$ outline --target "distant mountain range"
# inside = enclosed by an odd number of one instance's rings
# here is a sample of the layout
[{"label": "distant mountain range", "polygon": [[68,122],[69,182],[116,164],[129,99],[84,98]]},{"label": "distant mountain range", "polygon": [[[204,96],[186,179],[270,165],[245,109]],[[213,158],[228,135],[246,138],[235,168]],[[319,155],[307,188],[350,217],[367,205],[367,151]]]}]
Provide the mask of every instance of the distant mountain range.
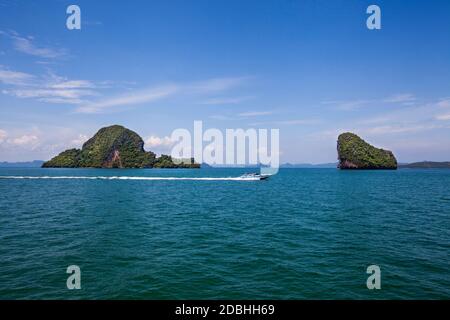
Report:
[{"label": "distant mountain range", "polygon": [[[450,168],[450,162],[444,162],[422,161],[424,162],[406,163],[399,163],[397,168]],[[296,164],[288,163],[280,164],[280,168],[337,168],[338,162],[335,163],[310,164],[308,163],[294,163]],[[202,168],[257,168],[261,167],[257,165],[237,166],[217,165],[209,165],[203,162]]]},{"label": "distant mountain range", "polygon": [[418,162],[406,164],[399,164],[399,168],[450,168],[450,162],[436,162],[428,161],[424,161],[422,162]]},{"label": "distant mountain range", "polygon": [[37,167],[41,167],[44,162],[45,161],[37,160],[33,160],[35,161],[23,162],[0,162],[0,167],[5,168],[13,168],[11,167],[20,168],[26,168]]},{"label": "distant mountain range", "polygon": [[279,166],[282,168],[337,168],[337,163],[332,163],[314,164],[303,163],[297,164],[286,163]]},{"label": "distant mountain range", "polygon": [[[280,168],[336,168],[338,163],[311,164],[304,163],[298,164],[284,163],[286,164],[280,164]],[[265,166],[259,165],[210,165],[202,162],[201,167],[204,168],[240,168],[257,169]]]}]

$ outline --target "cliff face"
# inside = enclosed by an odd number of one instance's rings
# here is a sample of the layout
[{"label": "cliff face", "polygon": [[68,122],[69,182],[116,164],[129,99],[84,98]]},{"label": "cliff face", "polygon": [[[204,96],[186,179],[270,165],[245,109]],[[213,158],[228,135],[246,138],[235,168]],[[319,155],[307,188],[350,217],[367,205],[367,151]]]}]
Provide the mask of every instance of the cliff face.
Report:
[{"label": "cliff face", "polygon": [[146,152],[144,149],[144,142],[140,136],[134,132],[122,126],[114,125],[99,130],[94,136],[84,143],[81,150],[77,149],[70,149],[63,152],[49,161],[44,163],[42,167],[65,167],[74,168],[79,167],[102,168],[147,168],[158,167],[163,168],[198,167],[200,166],[193,163],[185,164],[175,164],[170,156],[163,156],[159,158],[152,152]]},{"label": "cliff face", "polygon": [[343,133],[338,138],[337,148],[339,161],[338,168],[343,169],[397,169],[397,160],[391,151],[375,148],[353,133]]}]

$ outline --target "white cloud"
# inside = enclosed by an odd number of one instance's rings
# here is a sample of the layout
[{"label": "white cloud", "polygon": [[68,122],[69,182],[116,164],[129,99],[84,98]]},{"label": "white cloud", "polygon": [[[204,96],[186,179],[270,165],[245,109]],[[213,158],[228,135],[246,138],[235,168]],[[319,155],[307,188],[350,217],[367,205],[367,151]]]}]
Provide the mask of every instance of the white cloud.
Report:
[{"label": "white cloud", "polygon": [[382,99],[361,99],[345,101],[323,101],[322,104],[329,105],[335,105],[337,109],[347,111],[351,111],[356,110],[364,106],[385,103],[395,104],[410,105],[414,105],[417,99],[413,94],[407,93],[401,94],[396,94],[386,98]]},{"label": "white cloud", "polygon": [[[245,82],[247,77],[216,78],[190,83],[172,84],[131,91],[128,87],[124,94],[112,95],[105,95],[105,97],[100,99],[92,99],[93,96],[100,96],[101,89],[111,89],[112,82],[105,81],[97,83],[88,80],[78,79],[70,79],[58,76],[49,71],[47,75],[41,76],[36,76],[22,72],[9,70],[0,65],[0,82],[8,86],[0,92],[19,98],[30,99],[35,99],[39,101],[58,104],[70,104],[79,105],[75,112],[84,113],[103,113],[114,107],[126,106],[152,102],[167,98],[176,94],[184,98],[190,95],[206,95],[231,89]],[[231,103],[237,103],[249,97],[227,100]],[[227,101],[220,97],[221,100],[208,101],[211,103],[223,103]]]},{"label": "white cloud", "polygon": [[267,125],[265,126],[272,125],[315,125],[320,123],[322,121],[315,119],[293,119],[291,120],[281,120],[273,121],[259,122],[253,123],[250,125],[254,126],[258,126]]},{"label": "white cloud", "polygon": [[147,150],[154,152],[157,154],[170,154],[172,148],[177,141],[172,140],[171,138],[167,136],[161,137],[155,135],[151,135],[151,136],[145,139],[145,146]]},{"label": "white cloud", "polygon": [[88,136],[83,134],[79,134],[78,137],[72,140],[71,140],[70,144],[77,147],[81,147],[89,138]]},{"label": "white cloud", "polygon": [[21,85],[28,84],[34,77],[33,75],[21,72],[7,70],[2,66],[0,64],[0,82],[4,84],[11,85]]},{"label": "white cloud", "polygon": [[275,121],[274,124],[285,125],[314,125],[320,123],[320,121],[315,119],[296,119],[292,120]]},{"label": "white cloud", "polygon": [[65,81],[58,83],[53,84],[48,87],[50,87],[56,89],[68,89],[93,88],[97,87],[90,81],[86,80],[68,80],[70,81]]},{"label": "white cloud", "polygon": [[400,94],[394,95],[383,100],[383,102],[392,103],[405,103],[414,102],[416,99],[414,95],[412,94],[407,93],[405,94]]},{"label": "white cloud", "polygon": [[2,151],[0,154],[8,150],[12,151],[20,149],[25,150],[34,150],[39,145],[40,141],[38,136],[39,134],[37,130],[33,129],[27,132],[19,131],[12,130],[7,132],[6,130],[0,129],[0,147]]},{"label": "white cloud", "polygon": [[405,134],[405,133],[409,134],[445,128],[444,126],[431,123],[427,124],[412,123],[410,124],[396,124],[380,126],[371,127],[363,126],[365,127],[353,126],[341,127],[337,129],[331,129],[318,132],[310,134],[310,136],[315,138],[328,140],[332,139],[336,139],[341,133],[348,132],[352,132],[357,134],[364,138],[365,137],[375,137],[388,135],[388,136]]},{"label": "white cloud", "polygon": [[450,99],[443,99],[441,100],[437,103],[437,105],[438,107],[443,108],[450,108]]},{"label": "white cloud", "polygon": [[211,105],[215,105],[234,104],[238,104],[245,101],[252,99],[252,97],[217,97],[215,98],[211,98],[204,101],[200,104]]},{"label": "white cloud", "polygon": [[149,147],[172,146],[175,142],[171,138],[167,136],[163,137],[160,137],[152,135],[145,140],[145,145]]},{"label": "white cloud", "polygon": [[37,144],[39,140],[37,136],[35,135],[24,135],[16,138],[10,139],[7,141],[12,144],[22,146],[26,145],[30,145],[33,146]]},{"label": "white cloud", "polygon": [[210,93],[224,91],[241,85],[247,82],[250,77],[230,77],[226,78],[216,78],[210,79],[203,81],[194,83],[190,85],[185,86],[186,90],[193,93]]},{"label": "white cloud", "polygon": [[437,115],[435,118],[435,119],[441,121],[445,121],[450,120],[450,113],[446,114]]},{"label": "white cloud", "polygon": [[81,23],[82,23],[82,26],[102,26],[103,24],[103,22],[99,21],[87,21],[83,19]]},{"label": "white cloud", "polygon": [[4,94],[10,95],[19,98],[29,99],[33,98],[44,102],[60,104],[79,104],[86,103],[86,97],[94,96],[98,95],[97,91],[92,90],[98,87],[90,81],[86,80],[72,80],[52,74],[45,76],[38,77],[27,73],[9,70],[0,65],[0,81],[9,87],[1,91]]},{"label": "white cloud", "polygon": [[233,120],[233,118],[231,117],[226,116],[222,115],[213,115],[209,116],[210,119],[217,120]]},{"label": "white cloud", "polygon": [[238,116],[243,117],[252,117],[259,116],[270,115],[274,113],[270,111],[252,111],[254,112],[249,112],[239,113]]},{"label": "white cloud", "polygon": [[269,115],[270,115],[274,113],[271,111],[252,111],[248,112],[243,112],[233,116],[219,115],[212,115],[208,117],[215,120],[234,120],[238,119],[242,120],[244,118],[255,117]]},{"label": "white cloud", "polygon": [[3,35],[7,37],[12,40],[14,49],[19,52],[34,56],[41,58],[48,59],[56,58],[64,56],[68,53],[63,49],[58,49],[47,47],[39,46],[34,43],[34,37],[26,37],[20,36],[17,32],[13,31],[6,32],[4,31],[0,31],[0,35]]},{"label": "white cloud", "polygon": [[354,110],[358,109],[363,106],[373,102],[372,100],[364,100],[360,99],[362,100],[344,101],[323,101],[322,104],[331,105],[335,105],[337,109],[348,111]]},{"label": "white cloud", "polygon": [[199,82],[195,82],[191,84],[176,84],[153,87],[142,90],[135,91],[113,97],[109,97],[105,99],[91,102],[79,107],[76,111],[80,113],[100,113],[108,111],[108,109],[115,107],[132,105],[145,103],[149,103],[170,97],[177,94],[181,96],[191,95],[193,94],[200,95],[207,94],[230,89],[239,85],[245,82],[247,77],[238,77],[234,78],[215,78]]},{"label": "white cloud", "polygon": [[180,89],[176,86],[168,86],[164,87],[152,88],[115,97],[88,104],[77,109],[77,112],[84,113],[99,113],[109,108],[119,106],[124,106],[142,103],[146,103],[151,102],[165,98],[175,93]]},{"label": "white cloud", "polygon": [[76,99],[81,98],[79,97],[96,95],[96,93],[92,91],[86,90],[62,89],[64,90],[39,89],[39,88],[35,89],[34,88],[30,89],[23,89],[5,90],[2,91],[7,94],[13,95],[19,98],[50,98],[57,97],[55,98]]},{"label": "white cloud", "polygon": [[7,136],[7,134],[5,130],[0,129],[0,143],[4,142]]},{"label": "white cloud", "polygon": [[412,124],[410,125],[393,125],[379,126],[370,128],[362,129],[359,131],[372,135],[383,135],[388,134],[407,133],[418,132],[436,129],[442,128],[442,126],[431,124]]},{"label": "white cloud", "polygon": [[65,104],[74,105],[78,105],[86,103],[87,101],[83,99],[75,98],[62,98],[54,97],[56,98],[48,97],[41,97],[43,98],[39,98],[38,101],[55,104],[59,104],[61,105]]}]

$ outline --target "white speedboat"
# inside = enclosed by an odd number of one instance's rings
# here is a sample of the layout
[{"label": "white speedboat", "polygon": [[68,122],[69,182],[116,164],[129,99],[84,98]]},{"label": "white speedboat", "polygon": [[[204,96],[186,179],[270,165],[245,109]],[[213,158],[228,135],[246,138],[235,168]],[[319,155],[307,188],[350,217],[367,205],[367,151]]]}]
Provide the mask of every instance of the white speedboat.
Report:
[{"label": "white speedboat", "polygon": [[254,173],[246,173],[242,175],[241,178],[245,179],[254,180],[265,180],[269,178],[269,175],[260,174]]}]

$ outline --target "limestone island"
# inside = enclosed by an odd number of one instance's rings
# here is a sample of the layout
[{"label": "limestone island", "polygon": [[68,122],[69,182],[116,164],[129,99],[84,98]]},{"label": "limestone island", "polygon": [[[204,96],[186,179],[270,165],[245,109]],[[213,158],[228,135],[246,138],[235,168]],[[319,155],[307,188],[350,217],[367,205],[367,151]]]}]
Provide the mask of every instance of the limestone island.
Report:
[{"label": "limestone island", "polygon": [[347,132],[339,135],[337,144],[338,158],[339,161],[338,168],[343,169],[372,169],[397,170],[397,160],[391,151],[377,148],[369,144],[355,134]]},{"label": "limestone island", "polygon": [[200,168],[200,164],[194,162],[194,159],[173,161],[172,156],[162,155],[158,158],[154,152],[144,150],[144,141],[137,133],[119,125],[113,125],[111,126],[102,128],[91,138],[83,144],[82,149],[71,149],[64,151],[50,160],[42,164],[42,168]]}]

